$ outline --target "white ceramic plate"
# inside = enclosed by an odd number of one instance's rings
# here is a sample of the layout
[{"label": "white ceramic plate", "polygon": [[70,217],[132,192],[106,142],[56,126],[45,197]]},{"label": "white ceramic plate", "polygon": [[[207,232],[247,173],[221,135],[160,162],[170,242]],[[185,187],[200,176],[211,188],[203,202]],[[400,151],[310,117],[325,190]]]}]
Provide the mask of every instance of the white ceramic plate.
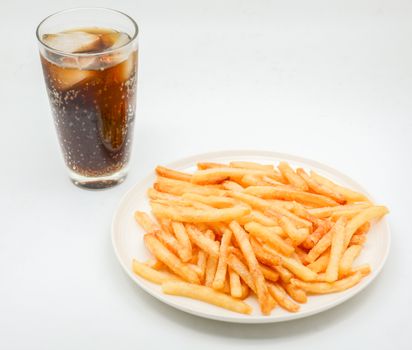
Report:
[{"label": "white ceramic plate", "polygon": [[[289,313],[277,307],[270,316],[262,316],[255,298],[250,296],[246,301],[251,304],[254,310],[251,315],[242,315],[202,302],[182,297],[172,296],[163,294],[160,287],[137,276],[131,271],[131,263],[133,258],[143,261],[149,258],[149,254],[143,243],[143,230],[135,224],[133,215],[136,210],[150,211],[146,194],[147,189],[152,186],[156,175],[153,173],[131,189],[122,199],[114,216],[112,224],[112,241],[115,253],[125,271],[136,284],[153,296],[163,302],[175,308],[198,316],[227,322],[246,323],[268,323],[286,321],[306,317],[329,309],[349,299],[365,288],[378,274],[384,265],[390,246],[390,230],[384,218],[373,226],[368,235],[368,240],[361,254],[355,264],[369,263],[372,268],[372,273],[353,288],[343,292],[317,296],[310,296],[307,303],[302,305],[300,311],[296,313]],[[272,152],[252,151],[229,151],[203,154],[176,161],[168,165],[172,168],[187,171],[194,171],[196,163],[201,161],[224,162],[239,160],[252,161],[264,163],[276,163],[282,160],[286,160],[292,165],[314,170],[343,185],[367,194],[363,188],[351,179],[332,168],[314,161],[290,155]]]}]

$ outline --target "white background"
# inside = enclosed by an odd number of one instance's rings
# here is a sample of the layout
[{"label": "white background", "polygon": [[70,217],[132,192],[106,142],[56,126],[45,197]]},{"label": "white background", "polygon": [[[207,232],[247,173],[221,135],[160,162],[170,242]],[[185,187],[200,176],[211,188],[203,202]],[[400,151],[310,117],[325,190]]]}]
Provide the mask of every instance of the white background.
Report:
[{"label": "white background", "polygon": [[[169,349],[251,349],[346,348],[410,349],[411,321],[412,256],[411,252],[412,100],[412,3],[408,1],[159,1],[51,1],[38,0],[28,3],[1,0],[0,25],[3,42],[0,46],[0,151],[2,162],[0,180],[0,349],[158,349],[162,346]],[[389,220],[393,236],[392,250],[382,274],[362,293],[339,307],[314,317],[282,324],[246,326],[204,320],[169,308],[138,289],[123,272],[113,253],[110,240],[111,217],[122,195],[157,165],[197,153],[226,149],[258,149],[292,153],[327,163],[354,178],[391,209]],[[34,33],[36,25],[44,16],[63,8],[84,5],[108,6],[125,11],[137,20],[141,28],[138,106],[132,167],[129,177],[122,185],[106,191],[94,192],[78,189],[69,182],[58,146],[43,82]]]}]

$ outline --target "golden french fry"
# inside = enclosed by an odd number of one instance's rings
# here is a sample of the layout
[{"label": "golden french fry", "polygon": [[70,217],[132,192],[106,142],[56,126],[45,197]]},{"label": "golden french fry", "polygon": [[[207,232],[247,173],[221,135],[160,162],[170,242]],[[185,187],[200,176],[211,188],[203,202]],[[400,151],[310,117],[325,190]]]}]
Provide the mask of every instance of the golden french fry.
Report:
[{"label": "golden french fry", "polygon": [[325,218],[330,217],[334,215],[339,215],[339,213],[357,212],[358,213],[367,208],[371,206],[370,203],[357,203],[355,204],[351,204],[336,206],[331,206],[333,207],[328,206],[319,208],[312,208],[307,210],[310,214],[318,218]]},{"label": "golden french fry", "polygon": [[133,259],[132,264],[132,269],[134,273],[140,276],[149,281],[157,284],[161,284],[168,281],[177,281],[181,279],[176,276],[173,276],[169,274],[159,271],[156,270],[148,266],[144,263],[138,262],[137,260]]},{"label": "golden french fry", "polygon": [[319,183],[308,175],[302,168],[298,168],[296,171],[299,176],[304,180],[311,191],[318,194],[323,195],[332,199],[341,204],[345,204],[346,200],[344,196],[339,192],[334,190],[333,189],[326,186],[321,183]]},{"label": "golden french fry", "polygon": [[288,256],[294,252],[294,247],[288,244],[276,233],[273,231],[279,231],[273,229],[275,228],[270,228],[262,225],[255,222],[248,222],[244,227],[250,234],[266,242],[274,247],[279,252]]},{"label": "golden french fry", "polygon": [[155,170],[158,175],[164,177],[182,181],[191,182],[191,175],[189,174],[170,169],[162,166],[157,166]]},{"label": "golden french fry", "polygon": [[249,295],[250,291],[249,287],[244,283],[241,280],[241,286],[242,294],[240,298],[242,300],[246,299]]},{"label": "golden french fry", "polygon": [[350,273],[348,274],[353,274],[357,272],[360,272],[363,276],[367,276],[371,271],[371,268],[369,264],[364,264],[359,266],[351,268]]},{"label": "golden french fry", "polygon": [[192,201],[199,202],[210,206],[219,209],[231,207],[239,203],[237,201],[233,199],[228,197],[214,196],[207,196],[189,192],[183,194],[181,198],[186,199]]},{"label": "golden french fry", "polygon": [[174,253],[180,255],[180,246],[176,239],[168,232],[162,229],[155,223],[151,219],[146,213],[137,211],[135,213],[135,219],[144,230],[148,233],[154,234],[163,244]]},{"label": "golden french fry", "polygon": [[339,271],[339,266],[341,258],[344,252],[345,228],[346,222],[346,218],[340,217],[334,226],[331,231],[331,244],[330,255],[328,265],[326,269],[325,280],[327,282],[333,282],[338,279]]},{"label": "golden french fry", "polygon": [[253,162],[239,161],[229,162],[229,166],[234,168],[251,169],[269,171],[274,171],[274,166],[272,165],[265,165]]},{"label": "golden french fry", "polygon": [[218,188],[210,186],[201,186],[183,181],[162,177],[159,176],[153,186],[156,191],[165,192],[170,194],[179,196],[187,192],[196,193],[206,195],[211,195],[222,196],[225,194],[225,190],[222,190]]},{"label": "golden french fry", "polygon": [[328,179],[318,174],[314,171],[311,171],[311,177],[318,182],[324,185],[329,187],[333,190],[342,194],[348,202],[370,201],[369,200],[365,195],[351,190],[342,186],[338,185],[334,183]]},{"label": "golden french fry", "polygon": [[197,163],[197,167],[199,170],[203,170],[213,168],[219,168],[227,166],[224,164],[212,162],[199,162],[201,163]]},{"label": "golden french fry", "polygon": [[162,284],[162,289],[164,293],[172,295],[187,297],[195,299],[209,303],[236,312],[245,314],[249,314],[252,312],[252,308],[244,302],[222,293],[216,291],[211,288],[194,284],[183,282],[167,282]]},{"label": "golden french fry", "polygon": [[178,242],[180,243],[181,249],[180,257],[183,262],[188,262],[191,260],[192,256],[192,246],[184,225],[180,222],[172,222],[172,228]]},{"label": "golden french fry", "polygon": [[280,265],[281,263],[281,259],[279,256],[272,254],[264,249],[260,243],[253,237],[251,237],[250,242],[255,255],[258,261],[272,268],[274,268]]},{"label": "golden french fry", "polygon": [[271,305],[271,298],[267,289],[264,276],[259,267],[259,264],[257,260],[254,252],[250,243],[247,233],[243,229],[236,221],[232,221],[229,226],[232,231],[237,242],[244,256],[255,284],[256,288],[256,293],[258,298],[262,313],[265,314],[269,314],[273,305]]},{"label": "golden french fry", "polygon": [[330,251],[329,249],[323,253],[317,260],[312,263],[307,265],[307,267],[316,273],[320,273],[325,272],[329,261],[330,255]]},{"label": "golden french fry", "polygon": [[269,184],[262,180],[259,176],[255,175],[248,174],[244,176],[243,176],[240,181],[241,183],[244,187],[253,186],[265,186],[269,185]]},{"label": "golden french fry", "polygon": [[231,296],[235,298],[241,298],[242,294],[242,288],[240,278],[238,274],[233,270],[230,267],[229,269],[230,289]]},{"label": "golden french fry", "polygon": [[306,282],[296,279],[291,279],[291,283],[296,286],[304,290],[308,293],[315,294],[323,294],[339,292],[347,289],[352,287],[358,283],[359,283],[362,278],[362,273],[359,271],[348,277],[331,283],[325,282]]},{"label": "golden french fry", "polygon": [[365,209],[358,214],[349,221],[346,227],[345,232],[345,242],[344,247],[346,248],[348,246],[353,234],[357,231],[357,229],[367,222],[376,219],[380,218],[388,213],[388,209],[383,206],[374,206]]},{"label": "golden french fry", "polygon": [[309,264],[313,263],[318,257],[330,247],[332,240],[332,229],[322,237],[319,241],[308,253],[306,257],[306,262]]},{"label": "golden french fry", "polygon": [[306,264],[307,252],[303,249],[299,247],[295,247],[295,256],[302,264]]},{"label": "golden french fry", "polygon": [[199,209],[188,207],[174,207],[152,202],[151,204],[152,210],[156,216],[169,218],[176,221],[196,223],[205,222],[220,222],[229,221],[248,214],[250,211],[249,207],[238,205],[232,208],[216,209]]},{"label": "golden french fry", "polygon": [[357,256],[360,254],[362,247],[361,245],[353,245],[349,247],[348,247],[341,257],[339,265],[339,275],[342,276],[349,274],[353,263]]},{"label": "golden french fry", "polygon": [[261,270],[263,274],[263,275],[267,281],[277,282],[279,279],[279,273],[276,271],[265,265],[261,264],[259,264]]},{"label": "golden french fry", "polygon": [[181,277],[185,280],[190,282],[199,284],[200,281],[196,273],[191,269],[180,261],[178,257],[171,252],[152,234],[146,234],[144,237],[144,241],[146,245],[149,250],[158,260],[162,262],[172,271],[176,274]]},{"label": "golden french fry", "polygon": [[236,272],[248,286],[251,289],[256,293],[256,289],[255,284],[253,280],[253,278],[247,267],[236,255],[232,254],[231,253],[228,257],[228,264],[232,270]]},{"label": "golden french fry", "polygon": [[148,259],[144,264],[155,270],[160,270],[166,266],[160,261],[155,258],[151,257],[153,258]]},{"label": "golden french fry", "polygon": [[350,241],[349,246],[354,245],[364,245],[367,239],[366,234],[355,234],[357,235],[353,235]]},{"label": "golden french fry", "polygon": [[299,303],[306,303],[307,301],[307,295],[305,291],[304,290],[297,287],[290,283],[282,283],[284,282],[280,283],[280,284],[291,298],[295,301]]},{"label": "golden french fry", "polygon": [[218,242],[217,242],[203,234],[196,226],[189,224],[188,223],[185,227],[188,235],[192,243],[196,244],[200,249],[204,250],[208,254],[215,257],[218,257],[219,253],[219,249]]},{"label": "golden french fry", "polygon": [[290,202],[288,203],[292,203],[292,207],[290,209],[293,213],[302,218],[313,223],[314,225],[319,226],[323,224],[323,221],[310,213],[303,205],[295,201],[296,202]]},{"label": "golden french fry", "polygon": [[209,255],[207,259],[205,277],[205,285],[208,287],[212,287],[213,282],[215,277],[216,270],[218,262],[218,257],[216,256]]},{"label": "golden french fry", "polygon": [[285,216],[279,216],[278,220],[280,225],[283,230],[290,238],[296,246],[301,244],[304,240],[305,241],[309,234],[309,232],[307,229],[303,230],[299,230],[289,218]]},{"label": "golden french fry", "polygon": [[366,222],[358,228],[354,234],[355,235],[361,235],[365,234],[369,231],[371,226],[370,222]]},{"label": "golden french fry", "polygon": [[223,187],[227,190],[235,192],[243,191],[243,187],[239,184],[233,181],[231,181],[227,180],[222,183]]},{"label": "golden french fry", "polygon": [[290,184],[294,186],[296,188],[303,191],[307,191],[309,189],[307,184],[306,183],[290,166],[287,162],[280,162],[278,166],[278,168],[282,174],[284,178],[286,178]]},{"label": "golden french fry", "polygon": [[323,207],[324,206],[335,206],[340,204],[328,197],[312,193],[295,190],[290,189],[282,187],[260,186],[250,186],[243,191],[247,194],[249,194],[266,199],[277,199],[295,201],[302,203],[307,203],[312,204]]},{"label": "golden french fry", "polygon": [[327,221],[323,221],[322,225],[318,226],[316,230],[306,238],[302,245],[305,249],[312,249],[325,234],[331,229],[333,224],[331,222]]},{"label": "golden french fry", "polygon": [[231,242],[232,236],[232,231],[226,227],[222,226],[223,234],[221,241],[217,268],[212,287],[217,290],[223,288],[226,277],[227,267],[228,249]]},{"label": "golden french fry", "polygon": [[275,300],[281,307],[290,312],[296,312],[299,310],[300,306],[292,301],[293,300],[290,300],[285,291],[279,284],[268,282],[267,285],[269,291]]},{"label": "golden french fry", "polygon": [[202,184],[200,185],[220,183],[228,179],[235,177],[242,177],[249,174],[254,175],[268,175],[274,172],[270,170],[263,170],[249,169],[239,168],[223,167],[221,168],[212,168],[204,170],[199,170],[194,173],[191,180],[193,184]]},{"label": "golden french fry", "polygon": [[206,270],[207,258],[207,254],[205,251],[201,250],[199,250],[198,254],[198,258],[197,263],[199,279],[203,282],[204,282]]}]

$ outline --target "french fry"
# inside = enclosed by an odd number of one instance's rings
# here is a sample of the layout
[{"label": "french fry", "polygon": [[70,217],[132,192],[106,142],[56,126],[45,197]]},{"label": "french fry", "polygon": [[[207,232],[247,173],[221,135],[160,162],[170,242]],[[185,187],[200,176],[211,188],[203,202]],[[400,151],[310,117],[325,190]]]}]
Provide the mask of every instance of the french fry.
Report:
[{"label": "french fry", "polygon": [[351,268],[350,273],[348,274],[353,274],[357,272],[359,272],[363,275],[361,276],[366,276],[371,272],[371,268],[369,264],[364,264],[356,267]]},{"label": "french fry", "polygon": [[198,255],[197,265],[199,273],[198,273],[200,281],[204,282],[206,270],[207,258],[207,254],[205,251],[201,250],[199,250]]},{"label": "french fry", "polygon": [[280,162],[278,166],[278,168],[282,174],[284,178],[286,178],[290,184],[291,184],[296,188],[303,191],[307,191],[309,189],[308,186],[302,178],[291,168],[287,162]]},{"label": "french fry", "polygon": [[247,285],[247,286],[251,289],[256,293],[256,289],[255,284],[253,280],[253,278],[247,267],[236,255],[232,254],[230,254],[228,258],[228,264],[232,270],[236,272],[242,279]]},{"label": "french fry", "polygon": [[304,180],[311,191],[318,194],[323,195],[332,199],[341,204],[345,204],[346,200],[344,196],[339,192],[322,184],[323,183],[319,183],[308,175],[302,168],[298,168],[296,171],[299,176]]},{"label": "french fry", "polygon": [[228,197],[214,196],[206,196],[194,193],[187,192],[189,193],[183,193],[182,198],[185,199],[192,201],[199,202],[210,206],[216,208],[221,209],[230,207],[234,206],[239,203],[237,201],[233,199]]},{"label": "french fry", "polygon": [[330,256],[327,268],[326,267],[325,282],[333,282],[337,280],[339,275],[339,267],[340,261],[344,251],[345,230],[346,218],[341,217],[336,223],[331,231],[332,231],[331,243]]},{"label": "french fry", "polygon": [[240,179],[240,183],[245,187],[252,186],[268,186],[269,184],[262,180],[259,176],[248,174],[247,174]]},{"label": "french fry", "polygon": [[205,222],[222,222],[232,220],[247,214],[251,211],[248,207],[239,205],[231,208],[217,209],[211,209],[205,210],[188,207],[176,207],[168,206],[152,202],[151,204],[152,210],[156,216],[169,218],[176,221],[196,223]]},{"label": "french fry", "polygon": [[268,282],[270,283],[267,283],[268,290],[275,300],[281,307],[290,312],[296,312],[299,310],[300,306],[292,301],[293,300],[290,300],[285,291],[279,284]]},{"label": "french fry", "polygon": [[235,162],[230,162],[229,166],[232,167],[236,168],[249,169],[261,170],[268,171],[274,171],[274,166],[272,165],[267,164],[263,165],[258,163],[253,162],[239,161],[233,161]]},{"label": "french fry", "polygon": [[218,163],[212,162],[199,162],[201,163],[197,163],[197,167],[199,170],[203,170],[213,168],[218,168],[225,167],[225,164]]},{"label": "french fry", "polygon": [[306,229],[298,229],[294,224],[289,218],[285,216],[279,215],[278,218],[279,223],[284,232],[289,236],[292,241],[294,245],[298,246],[299,245],[304,241],[305,241],[309,234],[309,231]]},{"label": "french fry", "polygon": [[359,271],[348,277],[331,283],[325,282],[306,282],[296,279],[291,279],[291,283],[296,286],[304,290],[308,293],[313,294],[323,294],[339,292],[347,289],[352,287],[358,283],[359,283],[362,278],[362,273]]},{"label": "french fry", "polygon": [[244,227],[250,234],[266,242],[274,247],[279,252],[288,256],[294,252],[294,247],[288,244],[278,235],[276,231],[279,231],[259,224],[255,222],[248,222]]},{"label": "french fry", "polygon": [[203,234],[202,233],[196,226],[189,224],[188,223],[185,227],[188,235],[192,243],[197,245],[198,247],[206,252],[210,255],[214,257],[218,257],[219,253],[219,249],[218,242],[215,241]]},{"label": "french fry", "polygon": [[312,249],[327,232],[331,229],[332,225],[329,221],[325,221],[321,224],[323,225],[318,226],[316,230],[306,238],[302,245],[305,249]]},{"label": "french fry", "polygon": [[313,263],[319,256],[329,248],[332,242],[332,230],[329,231],[329,232],[322,237],[319,241],[308,253],[306,257],[306,262],[309,264]]},{"label": "french fry", "polygon": [[146,265],[155,270],[160,270],[166,266],[160,261],[155,258],[151,258],[145,262],[143,263]]},{"label": "french fry", "polygon": [[285,283],[281,282],[280,284],[291,298],[295,301],[299,303],[306,303],[307,301],[307,296],[306,292],[302,289],[301,289],[290,283],[285,284]]},{"label": "french fry", "polygon": [[176,281],[181,280],[176,276],[174,277],[170,275],[160,271],[154,269],[148,266],[144,263],[138,262],[137,260],[133,259],[132,264],[132,269],[134,273],[145,279],[157,284],[161,284],[168,281]]},{"label": "french fry", "polygon": [[223,288],[225,279],[226,279],[227,265],[228,249],[231,242],[232,236],[232,231],[224,226],[222,227],[223,235],[221,241],[219,253],[217,269],[213,283],[213,288],[217,290]]},{"label": "french fry", "polygon": [[346,227],[345,232],[345,242],[344,247],[346,248],[348,246],[353,234],[357,231],[357,229],[367,222],[381,217],[388,213],[388,209],[383,206],[374,206],[363,210],[349,221]]},{"label": "french fry", "polygon": [[355,212],[361,212],[362,210],[367,208],[371,206],[369,203],[357,203],[355,204],[350,204],[338,206],[331,206],[333,207],[327,206],[325,207],[308,209],[307,211],[312,215],[319,218],[326,218],[340,213]]},{"label": "french fry", "polygon": [[291,209],[293,213],[302,218],[313,223],[314,225],[319,226],[323,224],[323,221],[310,213],[303,205],[297,202],[292,202],[291,201],[292,205]]},{"label": "french fry", "polygon": [[264,170],[248,169],[225,167],[220,168],[212,168],[204,170],[199,170],[194,173],[191,180],[193,184],[199,184],[203,185],[208,184],[213,184],[220,183],[228,179],[235,177],[242,177],[249,174],[252,175],[267,175],[273,172],[270,170]]},{"label": "french fry", "polygon": [[313,204],[320,207],[329,206],[336,206],[340,204],[328,197],[316,194],[295,190],[288,189],[283,187],[257,186],[250,186],[244,190],[246,194],[250,194],[265,199],[279,199],[283,200],[296,201],[302,203],[306,203]]},{"label": "french fry", "polygon": [[191,182],[191,175],[189,174],[170,169],[162,166],[157,166],[155,170],[158,175],[164,177],[182,181]]},{"label": "french fry", "polygon": [[322,273],[327,270],[326,269],[329,261],[330,255],[330,249],[328,249],[315,261],[312,263],[307,265],[308,268],[317,273]]},{"label": "french fry", "polygon": [[156,258],[162,262],[172,271],[177,275],[189,282],[199,284],[200,282],[197,274],[191,269],[180,261],[178,257],[171,252],[152,234],[145,234],[144,241],[146,245],[149,250]]},{"label": "french fry", "polygon": [[311,171],[311,177],[318,182],[322,184],[331,188],[331,189],[336,191],[342,194],[348,202],[352,202],[369,201],[369,200],[366,196],[362,194],[346,188],[342,186],[336,184],[324,177],[320,175],[314,171]]},{"label": "french fry", "polygon": [[349,246],[354,245],[364,245],[367,239],[366,234],[355,234],[357,235],[353,235],[350,241]]},{"label": "french fry", "polygon": [[253,237],[251,237],[250,242],[251,245],[255,255],[258,261],[272,268],[276,268],[275,267],[280,265],[282,260],[281,259],[278,255],[271,254],[271,252],[266,251],[258,241]]},{"label": "french fry", "polygon": [[227,190],[235,192],[243,191],[243,187],[237,183],[233,181],[231,181],[227,180],[229,181],[224,181],[222,185]]},{"label": "french fry", "polygon": [[264,276],[259,267],[259,265],[254,252],[250,243],[247,233],[243,229],[236,221],[232,221],[229,226],[232,231],[237,242],[244,256],[255,284],[256,288],[256,293],[258,298],[262,313],[265,314],[269,314],[273,306],[271,303],[271,298],[267,289]]},{"label": "french fry", "polygon": [[222,196],[225,194],[225,190],[222,190],[218,188],[210,186],[201,186],[183,181],[162,177],[159,176],[153,186],[155,190],[179,196],[187,192],[196,193],[206,195],[211,195]]},{"label": "french fry", "polygon": [[188,297],[194,299],[209,303],[217,306],[222,307],[235,312],[246,314],[251,314],[252,309],[249,305],[244,302],[222,293],[216,291],[211,288],[194,284],[183,282],[167,282],[162,284],[162,289],[164,293],[172,295]]},{"label": "french fry", "polygon": [[218,257],[216,256],[209,255],[207,259],[205,277],[205,286],[209,287],[213,287],[212,286],[215,276],[216,270],[218,262]]},{"label": "french fry", "polygon": [[242,288],[240,278],[238,274],[233,270],[230,267],[229,269],[230,291],[232,297],[237,298],[241,298],[242,294]]},{"label": "french fry", "polygon": [[270,217],[279,218],[282,216],[288,218],[296,227],[301,228],[307,228],[312,229],[312,223],[309,221],[301,218],[290,211],[275,203],[266,201],[270,203],[270,207],[265,211],[265,214]]},{"label": "french fry", "polygon": [[[241,281],[241,286],[242,294],[240,298],[242,300],[246,299],[249,295],[250,293],[250,289],[246,284]],[[273,308],[275,306],[274,304]]]},{"label": "french fry", "polygon": [[350,271],[353,263],[356,258],[360,253],[362,248],[362,246],[358,245],[352,245],[344,252],[340,260],[339,267],[339,275],[342,276],[348,275]]},{"label": "french fry", "polygon": [[267,281],[277,282],[279,279],[279,273],[273,270],[265,265],[261,264],[259,264],[261,270],[263,274],[263,275]]},{"label": "french fry", "polygon": [[369,231],[371,226],[370,222],[366,222],[358,228],[354,234],[355,235],[361,235],[365,234]]},{"label": "french fry", "polygon": [[180,222],[172,222],[172,228],[178,242],[180,243],[181,249],[180,257],[183,262],[188,262],[191,260],[192,256],[192,246],[184,225]]},{"label": "french fry", "polygon": [[270,218],[262,213],[256,210],[252,210],[251,213],[236,220],[240,223],[238,224],[244,225],[250,222],[256,222],[262,225],[270,227],[278,227],[277,230],[279,230],[279,235],[283,235],[283,231],[278,225],[278,221],[274,218]]}]

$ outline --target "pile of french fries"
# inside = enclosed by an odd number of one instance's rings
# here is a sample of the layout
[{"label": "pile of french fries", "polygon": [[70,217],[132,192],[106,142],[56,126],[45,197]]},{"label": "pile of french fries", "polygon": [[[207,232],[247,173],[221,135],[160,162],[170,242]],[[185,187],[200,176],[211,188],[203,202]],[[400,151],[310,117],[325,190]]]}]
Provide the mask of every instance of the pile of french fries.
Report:
[{"label": "pile of french fries", "polygon": [[362,249],[372,222],[388,213],[387,207],[374,205],[365,195],[341,186],[313,171],[309,173],[302,168],[294,169],[286,162],[280,162],[277,167],[249,162],[233,162],[229,164],[197,163],[198,170],[192,174],[184,173],[160,166],[156,168],[157,180],[148,191],[154,221],[147,213],[135,211],[135,220],[145,230],[144,243],[153,256],[149,261],[141,262],[133,259],[132,268],[136,274],[154,283],[161,284],[164,293],[192,298],[216,305],[235,312],[250,314],[253,309],[244,301],[252,292],[257,298],[262,314],[267,315],[277,306],[291,312],[298,312],[301,303],[306,303],[308,294],[322,294],[343,291],[359,283],[371,270],[369,265],[354,266],[354,262]]}]

